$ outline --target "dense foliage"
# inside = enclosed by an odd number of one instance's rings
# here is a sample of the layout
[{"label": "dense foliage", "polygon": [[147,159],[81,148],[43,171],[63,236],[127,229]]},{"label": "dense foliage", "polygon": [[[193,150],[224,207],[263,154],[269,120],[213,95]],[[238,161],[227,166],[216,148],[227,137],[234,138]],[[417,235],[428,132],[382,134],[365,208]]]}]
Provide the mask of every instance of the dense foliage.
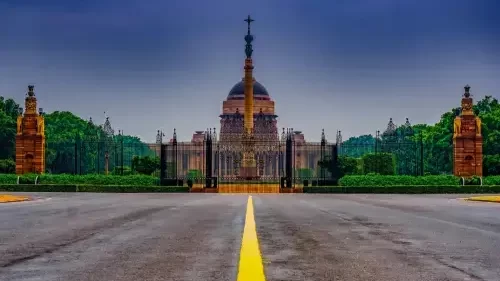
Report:
[{"label": "dense foliage", "polygon": [[148,156],[141,157],[139,156],[134,156],[132,160],[132,164],[131,169],[132,170],[140,174],[148,175],[152,175],[157,170],[160,168],[160,158],[155,156],[156,157]]},{"label": "dense foliage", "polygon": [[[104,173],[106,153],[109,160],[108,171],[115,174],[122,171],[121,165],[126,174],[130,169],[133,158],[143,156],[156,156],[153,151],[137,137],[125,135],[107,135],[102,125],[97,125],[92,122],[84,120],[70,112],[62,111],[56,111],[45,115],[46,155],[46,168],[49,173]],[[11,160],[15,160],[15,144],[16,126],[20,105],[13,100],[0,97],[0,161],[0,173],[14,172],[15,166]]]},{"label": "dense foliage", "polygon": [[[442,115],[439,121],[433,125],[418,124],[408,127],[402,125],[396,127],[395,136],[399,136],[399,141],[394,143],[390,136],[382,134],[378,140],[371,135],[364,135],[357,137],[352,137],[342,143],[339,149],[339,163],[341,174],[365,174],[370,173],[389,174],[385,165],[383,171],[371,169],[375,166],[359,161],[366,155],[384,153],[392,153],[395,163],[395,174],[404,175],[416,175],[422,173],[429,175],[451,174],[453,165],[453,147],[452,143],[454,118],[459,114],[459,108],[454,108]],[[483,161],[484,175],[500,175],[500,105],[497,99],[487,95],[474,106],[474,111],[482,119],[483,151],[484,157]],[[345,159],[358,159],[358,169],[350,169],[348,173],[343,171],[346,165],[341,163]],[[328,169],[331,165],[331,159],[326,158],[318,164]],[[355,160],[350,160],[352,164]]]},{"label": "dense foliage", "polygon": [[377,173],[381,175],[394,175],[396,172],[396,165],[395,160],[393,154],[389,153],[370,153],[362,156],[362,173],[364,174]]},{"label": "dense foliage", "polygon": [[[421,176],[411,176],[403,175],[399,176],[367,175],[354,175],[352,176],[346,176],[340,179],[339,185],[344,186],[395,186],[428,185],[459,185],[459,178],[451,175]],[[487,183],[490,184],[496,184],[494,183]]]},{"label": "dense foliage", "polygon": [[13,99],[9,99],[5,100],[4,97],[0,97],[0,159],[14,159],[15,155],[15,142],[16,128],[17,118],[19,110],[19,106]]},{"label": "dense foliage", "polygon": [[[38,184],[57,184],[61,185],[70,184],[81,184],[104,185],[138,185],[142,186],[153,185],[158,185],[159,181],[158,177],[143,175],[117,176],[118,175],[99,175],[95,174],[83,175],[57,174],[45,174],[41,175],[29,174],[20,176],[20,184],[34,184],[36,179]],[[0,174],[0,184],[16,184],[17,182],[18,176],[13,174]]]},{"label": "dense foliage", "polygon": [[[459,113],[459,108],[455,108],[442,115],[440,121],[433,126],[421,125],[413,126],[417,135],[421,133],[424,145],[425,170],[433,174],[443,170],[452,171],[452,149],[453,123],[455,116]],[[473,107],[474,111],[482,120],[483,149],[484,159],[483,165],[484,169],[483,171],[485,176],[499,174],[500,166],[500,105],[497,99],[490,96],[486,96]]]}]

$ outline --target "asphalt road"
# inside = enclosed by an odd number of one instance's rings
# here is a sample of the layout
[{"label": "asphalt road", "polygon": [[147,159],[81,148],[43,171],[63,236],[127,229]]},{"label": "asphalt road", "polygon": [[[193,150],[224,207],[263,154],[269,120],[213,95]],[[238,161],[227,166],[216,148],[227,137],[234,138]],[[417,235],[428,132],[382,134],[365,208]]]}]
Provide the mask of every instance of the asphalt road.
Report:
[{"label": "asphalt road", "polygon": [[[236,280],[248,195],[188,194],[32,194],[38,199],[31,202],[0,204],[0,280],[202,280]],[[253,195],[255,224],[267,280],[420,280],[500,280],[500,204],[456,200],[457,195],[329,195],[284,194],[280,195]]]}]

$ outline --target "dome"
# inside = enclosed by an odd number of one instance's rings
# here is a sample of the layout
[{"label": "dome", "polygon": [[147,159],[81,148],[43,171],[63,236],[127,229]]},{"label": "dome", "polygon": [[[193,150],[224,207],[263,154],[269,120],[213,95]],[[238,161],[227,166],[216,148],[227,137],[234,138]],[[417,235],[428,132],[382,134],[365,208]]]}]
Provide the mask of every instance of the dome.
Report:
[{"label": "dome", "polygon": [[[270,100],[270,97],[265,87],[254,79],[253,84],[254,100]],[[233,86],[228,95],[227,99],[229,100],[233,100],[244,99],[244,83],[243,79],[239,82]]]}]

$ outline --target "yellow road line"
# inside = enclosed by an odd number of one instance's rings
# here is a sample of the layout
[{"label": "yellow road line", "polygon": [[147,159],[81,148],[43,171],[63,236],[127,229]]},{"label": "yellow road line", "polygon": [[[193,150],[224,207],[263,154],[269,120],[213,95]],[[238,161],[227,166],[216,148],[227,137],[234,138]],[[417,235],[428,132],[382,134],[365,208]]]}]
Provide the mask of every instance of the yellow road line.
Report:
[{"label": "yellow road line", "polygon": [[480,201],[485,202],[500,203],[500,196],[476,196],[474,197],[470,197],[465,199],[465,200],[470,201]]},{"label": "yellow road line", "polygon": [[254,216],[252,196],[249,196],[247,206],[245,223],[241,248],[237,281],[265,281],[265,278],[262,259],[259,247]]},{"label": "yellow road line", "polygon": [[25,201],[29,200],[29,197],[25,196],[19,196],[4,194],[0,194],[0,203],[4,203],[15,202]]}]

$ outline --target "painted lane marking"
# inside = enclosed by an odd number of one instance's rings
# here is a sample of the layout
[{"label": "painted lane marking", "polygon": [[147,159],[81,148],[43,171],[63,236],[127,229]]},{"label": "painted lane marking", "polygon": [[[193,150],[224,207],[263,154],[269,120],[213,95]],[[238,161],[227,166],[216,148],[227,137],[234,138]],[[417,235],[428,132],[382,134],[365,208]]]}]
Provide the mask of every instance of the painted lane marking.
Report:
[{"label": "painted lane marking", "polygon": [[252,196],[249,196],[248,198],[245,222],[241,247],[238,272],[237,281],[265,281],[265,279],[262,257],[260,252],[255,222],[253,204]]}]

